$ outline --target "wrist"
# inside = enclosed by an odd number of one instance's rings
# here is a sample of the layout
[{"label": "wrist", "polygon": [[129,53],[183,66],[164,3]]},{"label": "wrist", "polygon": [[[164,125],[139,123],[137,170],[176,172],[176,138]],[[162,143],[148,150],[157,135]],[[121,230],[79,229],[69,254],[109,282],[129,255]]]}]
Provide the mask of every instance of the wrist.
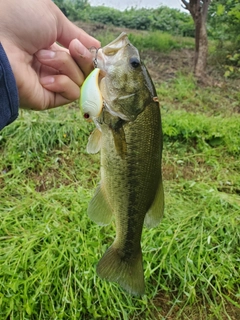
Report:
[{"label": "wrist", "polygon": [[14,75],[5,50],[0,41],[0,93],[1,97],[0,106],[0,130],[5,126],[13,121],[17,118],[19,105],[18,91]]},{"label": "wrist", "polygon": [[19,75],[19,69],[21,69],[21,62],[24,59],[22,51],[15,45],[10,41],[7,40],[0,37],[0,42],[4,50],[11,68],[11,70],[14,76],[16,83],[17,86],[18,88],[20,84],[19,81],[18,73]]}]

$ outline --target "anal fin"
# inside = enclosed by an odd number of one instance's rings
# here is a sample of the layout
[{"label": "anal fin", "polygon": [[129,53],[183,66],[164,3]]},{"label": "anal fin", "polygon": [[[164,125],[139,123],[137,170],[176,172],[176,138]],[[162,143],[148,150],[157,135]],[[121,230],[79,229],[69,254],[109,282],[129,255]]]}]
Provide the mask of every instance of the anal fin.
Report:
[{"label": "anal fin", "polygon": [[104,193],[104,191],[101,185],[99,185],[96,190],[94,195],[90,202],[88,208],[88,212],[87,210],[90,219],[96,223],[100,225],[106,225],[110,223],[112,219],[112,209]]},{"label": "anal fin", "polygon": [[159,224],[163,216],[164,206],[164,194],[162,180],[161,178],[159,184],[155,197],[155,198],[152,204],[145,217],[144,224],[145,222],[146,227],[150,228],[154,227]]}]

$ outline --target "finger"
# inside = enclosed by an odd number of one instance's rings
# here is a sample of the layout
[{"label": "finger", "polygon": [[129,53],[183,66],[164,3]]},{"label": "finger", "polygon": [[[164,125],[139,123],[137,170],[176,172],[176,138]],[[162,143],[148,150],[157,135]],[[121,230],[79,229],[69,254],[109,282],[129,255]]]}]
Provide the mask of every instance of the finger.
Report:
[{"label": "finger", "polygon": [[[93,46],[98,47],[100,46],[100,42],[88,34],[83,30],[79,28],[66,18],[59,8],[58,7],[56,11],[57,17],[57,41],[61,44],[67,48],[69,47],[69,42],[70,44],[71,40],[76,38],[87,48],[89,48]],[[56,6],[52,1],[52,5]]]},{"label": "finger", "polygon": [[82,72],[79,68],[77,64],[73,59],[67,52],[63,51],[41,50],[39,50],[36,54],[36,56],[38,60],[42,65],[55,69],[58,74],[66,75],[69,78],[79,86],[81,86],[84,80],[84,76]]},{"label": "finger", "polygon": [[80,91],[79,86],[70,79],[65,75],[56,75],[52,76],[48,76],[40,79],[40,82],[45,89],[47,89],[44,94],[46,95],[44,101],[45,99],[45,105],[49,108],[53,108],[73,101],[79,98],[80,94]]},{"label": "finger", "polygon": [[61,46],[55,42],[55,43],[52,44],[48,49],[48,50],[57,51],[64,51],[68,53],[69,53],[69,50],[66,48],[62,46]]},{"label": "finger", "polygon": [[91,53],[90,52],[78,39],[75,39],[71,41],[69,45],[69,51],[71,55],[78,65],[83,72],[85,76],[85,77],[92,71],[93,67],[93,58]]}]

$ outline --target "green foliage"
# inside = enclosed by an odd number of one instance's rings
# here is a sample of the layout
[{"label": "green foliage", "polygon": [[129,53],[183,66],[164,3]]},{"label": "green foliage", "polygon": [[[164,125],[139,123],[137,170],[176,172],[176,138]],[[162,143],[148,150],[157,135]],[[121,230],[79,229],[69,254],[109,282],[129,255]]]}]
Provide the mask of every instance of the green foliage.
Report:
[{"label": "green foliage", "polygon": [[192,74],[187,74],[180,72],[178,72],[176,77],[167,81],[162,82],[160,86],[158,86],[157,91],[160,101],[160,103],[163,109],[170,113],[175,109],[186,110],[189,112],[194,113],[198,112],[210,116],[217,116],[231,117],[233,113],[237,110],[240,103],[240,97],[238,88],[236,88],[222,84],[222,86],[218,86],[202,87],[197,84],[195,79]]},{"label": "green foliage", "polygon": [[239,48],[240,42],[239,29],[240,31],[240,4],[238,0],[226,0],[228,1],[222,0],[213,0],[210,5],[209,10],[209,19],[208,30],[209,36],[219,40],[221,42],[225,42],[223,41],[229,40],[233,41]]},{"label": "green foliage", "polygon": [[64,13],[73,21],[79,20],[97,22],[105,24],[110,24],[115,26],[141,30],[158,30],[164,32],[169,32],[175,35],[189,36],[194,37],[194,27],[193,22],[189,14],[181,12],[181,11],[164,6],[162,6],[156,9],[148,9],[142,8],[140,9],[132,8],[122,11],[104,6],[90,6],[87,1],[76,0],[72,1],[68,0],[56,0],[55,2]]},{"label": "green foliage", "polygon": [[217,42],[211,47],[211,51],[209,56],[209,60],[212,65],[217,65],[220,70],[222,70],[222,72],[226,78],[239,78],[240,74],[240,50],[236,44],[228,41],[227,41],[223,44]]},{"label": "green foliage", "polygon": [[[227,101],[231,97],[238,105],[240,101],[240,97],[238,93],[232,97],[228,91],[227,99],[220,102],[218,97],[221,92],[217,89],[204,89],[198,88],[194,78],[190,75],[186,75],[179,73],[172,83],[164,83],[158,87],[157,92],[163,108],[163,113],[165,120],[163,123],[163,130],[166,141],[178,145],[185,145],[187,153],[190,150],[195,153],[204,151],[215,154],[217,152],[235,156],[240,155],[240,134],[239,117],[226,117],[227,112],[231,113],[231,107],[226,108]],[[174,109],[178,108],[180,110],[172,112],[174,104]],[[210,110],[212,114],[210,118],[208,114]],[[196,110],[203,113],[196,114]],[[216,104],[217,106],[216,110],[213,109]]]},{"label": "green foliage", "polygon": [[178,10],[168,8],[168,7],[163,6],[156,9],[136,9],[132,8],[121,12],[121,11],[104,7],[89,7],[89,20],[102,22],[107,24],[110,23],[116,26],[125,27],[133,29],[146,30],[158,30],[164,32],[169,32],[173,34],[188,36],[192,36],[193,34],[194,27],[190,16]]},{"label": "green foliage", "polygon": [[104,24],[113,24],[117,26],[121,25],[121,23],[119,20],[120,17],[119,12],[117,9],[105,7],[106,6],[100,6],[98,7],[91,7],[87,8],[86,12],[79,12],[79,18],[81,19],[85,18],[86,20],[103,23]]},{"label": "green foliage", "polygon": [[187,36],[189,36],[193,37],[194,35],[194,24],[189,14],[180,11],[176,9],[172,9],[168,7],[164,6],[162,6],[152,11],[154,12],[153,13],[153,29],[168,32],[172,34]]},{"label": "green foliage", "polygon": [[[185,37],[174,36],[165,32],[153,31],[148,32],[144,31],[140,31],[136,32],[133,29],[132,32],[127,34],[132,44],[137,47],[139,51],[148,49],[163,52],[169,52],[174,49],[194,48],[194,39]],[[103,46],[112,41],[119,35],[119,30],[113,34],[111,31],[110,33],[107,27],[105,30],[100,30],[99,34],[97,34],[97,37]]]},{"label": "green foliage", "polygon": [[[189,14],[176,9],[172,9],[166,6],[160,6],[156,9],[148,9],[142,8],[140,9],[132,8],[122,11],[104,6],[91,7],[87,0],[55,0],[55,2],[68,18],[74,21],[79,20],[97,22],[105,24],[111,24],[120,27],[142,30],[158,30],[164,32],[168,32],[174,35],[178,35],[194,37],[195,32],[193,20]],[[209,8],[208,21],[207,25],[208,31],[208,36],[219,41],[223,44],[226,40],[230,40],[239,45],[240,40],[239,36],[240,22],[240,4],[238,0],[212,0]]]},{"label": "green foliage", "polygon": [[129,39],[133,45],[140,49],[141,50],[146,49],[150,49],[155,50],[161,52],[168,52],[172,50],[173,49],[177,49],[181,47],[180,43],[169,34],[167,33],[162,33],[155,31],[157,32],[151,32],[145,35],[139,34],[129,34]]},{"label": "green foliage", "polygon": [[230,53],[226,56],[226,61],[225,68],[226,70],[224,76],[228,78],[231,77],[239,77],[240,75],[240,49],[238,50],[236,50]]},{"label": "green foliage", "polygon": [[83,11],[88,7],[90,6],[88,0],[54,0],[54,2],[61,10],[70,20],[77,20],[79,15],[78,16],[78,12],[82,12]]},{"label": "green foliage", "polygon": [[186,143],[187,147],[191,149],[194,148],[196,152],[203,152],[205,149],[210,151],[213,148],[218,148],[231,155],[240,155],[240,134],[239,119],[231,118],[226,118],[219,116],[210,118],[200,114],[198,115],[184,111],[180,111],[169,115],[166,119],[163,126],[165,137],[169,142],[173,141],[173,142],[177,141],[182,143]]}]

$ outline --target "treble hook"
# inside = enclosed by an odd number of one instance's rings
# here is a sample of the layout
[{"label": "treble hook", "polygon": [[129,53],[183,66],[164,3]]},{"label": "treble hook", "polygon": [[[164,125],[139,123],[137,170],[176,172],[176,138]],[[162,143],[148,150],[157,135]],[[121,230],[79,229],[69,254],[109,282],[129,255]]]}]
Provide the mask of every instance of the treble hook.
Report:
[{"label": "treble hook", "polygon": [[94,68],[98,68],[97,67],[98,62],[97,64],[97,58],[98,50],[101,48],[97,48],[93,46],[89,48],[90,53],[93,55],[93,62]]}]

